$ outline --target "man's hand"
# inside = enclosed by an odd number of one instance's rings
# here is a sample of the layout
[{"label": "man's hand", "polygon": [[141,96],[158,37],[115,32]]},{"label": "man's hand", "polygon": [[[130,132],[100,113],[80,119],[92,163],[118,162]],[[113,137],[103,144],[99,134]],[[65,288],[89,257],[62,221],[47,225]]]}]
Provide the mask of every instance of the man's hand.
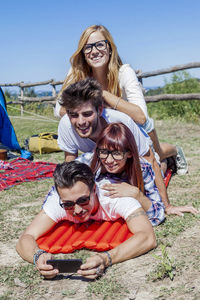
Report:
[{"label": "man's hand", "polygon": [[52,255],[49,253],[42,253],[36,263],[36,267],[37,269],[40,273],[42,275],[46,278],[49,279],[53,278],[60,272],[56,269],[53,269],[53,266],[46,263],[48,261],[46,260],[52,259]]},{"label": "man's hand", "polygon": [[100,255],[95,255],[88,258],[87,257],[86,263],[81,265],[80,269],[77,273],[82,276],[89,279],[95,279],[100,276],[103,275],[105,268],[105,262],[102,254],[98,254]]},{"label": "man's hand", "polygon": [[197,209],[192,206],[184,205],[186,206],[178,206],[168,205],[165,209],[167,215],[172,215],[172,214],[180,216],[184,217],[182,216],[184,216],[184,212],[186,212],[191,213],[195,215],[199,213],[200,213]]},{"label": "man's hand", "polygon": [[103,194],[111,198],[126,197],[131,197],[136,199],[139,200],[140,194],[140,190],[136,187],[125,182],[119,182],[121,183],[105,184],[101,187],[102,189],[107,191],[107,192]]}]

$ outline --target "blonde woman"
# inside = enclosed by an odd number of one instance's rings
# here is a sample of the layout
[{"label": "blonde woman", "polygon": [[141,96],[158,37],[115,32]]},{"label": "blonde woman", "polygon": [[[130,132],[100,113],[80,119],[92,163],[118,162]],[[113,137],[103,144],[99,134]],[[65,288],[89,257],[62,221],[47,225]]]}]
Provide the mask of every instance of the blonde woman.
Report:
[{"label": "blonde woman", "polygon": [[[176,157],[177,172],[181,175],[187,173],[187,164],[182,149],[179,147],[165,143],[160,144],[154,126],[154,122],[148,115],[146,103],[141,88],[134,71],[128,64],[123,64],[121,59],[118,54],[116,46],[110,33],[103,25],[92,25],[83,32],[79,41],[78,48],[72,56],[70,60],[71,64],[71,68],[65,80],[58,98],[61,96],[63,90],[72,83],[79,81],[88,77],[94,77],[101,85],[105,102],[105,105],[118,110],[128,115],[148,133],[152,140],[155,151],[158,153],[161,161],[172,156]],[[59,101],[56,102],[55,115],[62,116],[66,113],[65,109],[60,106]]]}]

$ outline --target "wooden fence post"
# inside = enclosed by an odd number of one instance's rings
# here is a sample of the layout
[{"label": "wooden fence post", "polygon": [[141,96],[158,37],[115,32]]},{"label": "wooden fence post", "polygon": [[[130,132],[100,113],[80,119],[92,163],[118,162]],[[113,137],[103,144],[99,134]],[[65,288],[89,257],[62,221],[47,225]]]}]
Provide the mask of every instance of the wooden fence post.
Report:
[{"label": "wooden fence post", "polygon": [[56,86],[52,84],[51,87],[52,85],[52,96],[55,97],[56,97]]},{"label": "wooden fence post", "polygon": [[[23,99],[24,93],[24,87],[20,86],[20,95]],[[23,116],[24,110],[24,105],[25,104],[21,103],[21,116]],[[22,83],[23,83],[23,82],[22,81]],[[23,101],[23,100],[22,99],[22,101]]]}]

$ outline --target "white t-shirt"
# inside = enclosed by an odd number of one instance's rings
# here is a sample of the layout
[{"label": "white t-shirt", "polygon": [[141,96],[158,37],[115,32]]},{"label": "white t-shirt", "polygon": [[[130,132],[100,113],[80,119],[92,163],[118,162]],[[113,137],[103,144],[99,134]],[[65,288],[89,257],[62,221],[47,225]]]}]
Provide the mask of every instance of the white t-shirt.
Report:
[{"label": "white t-shirt", "polygon": [[[76,154],[79,150],[83,152],[91,152],[95,146],[95,142],[88,138],[81,138],[73,127],[67,114],[65,114],[62,118],[59,123],[58,130],[58,145],[63,151],[71,153]],[[138,148],[139,156],[143,156],[149,151],[150,139],[148,135],[140,128],[138,126],[129,116],[121,112],[107,108],[103,110],[102,116],[106,121],[108,123],[121,122],[125,124],[131,131],[134,136],[136,143]]]},{"label": "white t-shirt", "polygon": [[[130,197],[116,198],[114,199],[104,196],[105,190],[102,190],[100,187],[106,183],[113,183],[112,179],[105,178],[100,181],[96,183],[96,192],[98,196],[100,204],[97,213],[93,216],[90,217],[90,219],[97,220],[114,221],[120,218],[127,219],[129,215],[142,206],[140,204],[136,199]],[[45,212],[53,221],[58,222],[62,220],[68,220],[74,223],[78,223],[78,221],[59,205],[59,196],[54,186],[53,186],[46,198],[44,202],[42,207]]]}]

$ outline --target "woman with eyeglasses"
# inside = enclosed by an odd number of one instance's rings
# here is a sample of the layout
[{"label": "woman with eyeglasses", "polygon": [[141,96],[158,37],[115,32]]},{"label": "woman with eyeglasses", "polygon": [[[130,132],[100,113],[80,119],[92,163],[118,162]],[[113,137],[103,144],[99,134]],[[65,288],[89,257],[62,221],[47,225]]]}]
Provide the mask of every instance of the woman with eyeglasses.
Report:
[{"label": "woman with eyeglasses", "polygon": [[112,198],[125,197],[131,197],[137,199],[147,214],[152,225],[155,226],[161,223],[164,219],[165,214],[164,211],[165,209],[154,181],[155,177],[152,167],[144,158],[139,158],[138,152],[134,137],[128,127],[122,123],[112,123],[107,125],[101,134],[96,144],[96,147],[91,158],[91,154],[87,153],[78,158],[79,161],[89,164],[96,177],[97,184],[101,186],[100,193],[104,194],[100,196],[108,196]]},{"label": "woman with eyeglasses", "polygon": [[[176,161],[177,173],[182,174],[188,173],[187,163],[185,159],[184,154],[181,148],[165,143],[160,144],[154,126],[153,119],[149,118],[145,101],[140,84],[133,69],[127,64],[123,64],[121,59],[118,54],[116,46],[110,33],[103,25],[92,25],[83,32],[79,41],[78,48],[72,56],[70,60],[71,64],[71,68],[65,80],[58,98],[59,99],[63,90],[70,84],[86,78],[87,77],[92,77],[99,81],[102,87],[105,101],[105,105],[127,114],[148,133],[152,140],[154,148],[160,157],[160,161],[164,161],[164,159],[171,157],[177,157]],[[55,115],[57,116],[61,116],[66,113],[65,109],[60,106],[58,100],[56,104]],[[166,162],[163,162],[162,166],[164,172],[166,169]],[[171,159],[173,162],[175,158]]]}]

